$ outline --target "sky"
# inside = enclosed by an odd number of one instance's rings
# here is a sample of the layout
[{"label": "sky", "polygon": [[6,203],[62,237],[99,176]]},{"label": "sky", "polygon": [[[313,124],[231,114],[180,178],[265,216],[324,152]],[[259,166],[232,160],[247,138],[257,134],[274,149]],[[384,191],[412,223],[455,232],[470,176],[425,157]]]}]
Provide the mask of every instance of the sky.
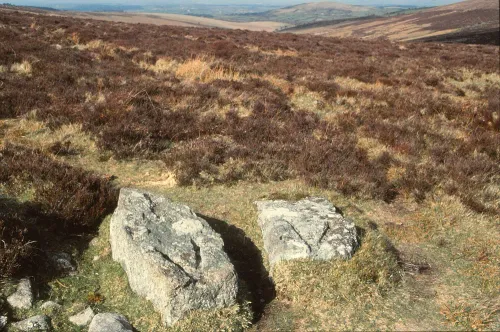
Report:
[{"label": "sky", "polygon": [[[61,4],[111,4],[134,5],[149,5],[174,4],[178,3],[185,4],[191,3],[216,4],[256,4],[279,5],[285,6],[308,2],[315,2],[326,1],[324,0],[268,0],[264,1],[260,0],[179,0],[148,0],[144,1],[136,0],[106,0],[104,1],[92,0],[11,0],[2,1],[17,5],[28,5],[45,6]],[[459,2],[456,0],[338,0],[335,2],[339,2],[358,5],[407,5],[430,6],[436,6]]]}]

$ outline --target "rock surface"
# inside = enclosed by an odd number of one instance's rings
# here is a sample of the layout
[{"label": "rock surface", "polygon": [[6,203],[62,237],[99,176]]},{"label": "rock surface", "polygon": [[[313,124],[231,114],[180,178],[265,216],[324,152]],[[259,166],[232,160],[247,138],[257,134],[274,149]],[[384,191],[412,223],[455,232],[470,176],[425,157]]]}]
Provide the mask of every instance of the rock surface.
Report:
[{"label": "rock surface", "polygon": [[112,313],[102,313],[95,315],[90,324],[88,332],[133,332],[133,328],[124,316]]},{"label": "rock surface", "polygon": [[296,202],[289,202],[280,200],[274,201],[260,201],[256,202],[259,213],[258,222],[262,230],[265,250],[268,254],[271,265],[283,260],[289,260],[307,258],[318,260],[329,260],[334,258],[349,259],[353,254],[358,244],[355,226],[353,222],[343,217],[327,199],[317,197],[313,197]]},{"label": "rock surface", "polygon": [[49,331],[50,329],[50,318],[44,315],[38,315],[40,316],[35,316],[19,322],[15,323],[12,324],[13,327],[19,330],[24,331]]},{"label": "rock surface", "polygon": [[237,276],[233,266],[223,248],[223,241],[219,234],[212,230],[206,221],[198,217],[189,207],[174,203],[162,196],[126,188],[121,190],[118,205],[111,220],[110,237],[113,258],[121,263],[127,275],[131,288],[138,294],[147,298],[162,315],[165,324],[171,325],[192,310],[226,307],[234,303],[238,289]]},{"label": "rock surface", "polygon": [[81,312],[77,314],[70,317],[69,316],[69,321],[76,325],[81,326],[85,326],[89,324],[92,320],[94,318],[95,314],[92,308],[88,307],[88,308]]},{"label": "rock surface", "polygon": [[11,307],[19,309],[28,309],[32,307],[33,303],[33,295],[32,290],[31,283],[30,279],[26,278],[20,280],[19,284],[18,284],[16,292],[8,297],[7,301]]},{"label": "rock surface", "polygon": [[43,310],[47,311],[54,312],[58,311],[62,309],[62,306],[59,304],[55,302],[51,301],[46,301],[48,302],[45,302],[39,307]]},{"label": "rock surface", "polygon": [[1,331],[6,327],[8,322],[8,318],[5,316],[0,316],[0,331]]},{"label": "rock surface", "polygon": [[75,272],[76,271],[76,267],[74,266],[72,262],[72,258],[70,254],[63,252],[57,252],[55,253],[51,253],[49,256],[50,259],[54,268],[59,272],[65,273],[69,273],[70,274]]}]

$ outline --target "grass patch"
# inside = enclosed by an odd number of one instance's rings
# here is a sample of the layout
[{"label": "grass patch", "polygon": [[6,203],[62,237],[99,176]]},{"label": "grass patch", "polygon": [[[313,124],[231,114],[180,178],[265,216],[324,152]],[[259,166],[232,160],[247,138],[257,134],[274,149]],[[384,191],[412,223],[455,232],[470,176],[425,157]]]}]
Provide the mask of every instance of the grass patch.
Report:
[{"label": "grass patch", "polygon": [[242,78],[239,73],[231,68],[226,68],[218,64],[214,64],[214,59],[203,57],[197,57],[181,64],[176,68],[175,73],[176,77],[190,81],[198,81],[208,83],[217,80],[237,81]]},{"label": "grass patch", "polygon": [[81,124],[68,124],[52,129],[45,123],[34,119],[35,114],[31,114],[20,119],[2,120],[4,141],[11,141],[39,149],[59,160],[76,167],[82,167],[98,174],[116,179],[116,183],[121,186],[140,186],[144,185],[157,186],[176,186],[176,180],[174,175],[166,169],[164,163],[160,161],[134,159],[122,160],[117,160],[111,151],[99,149],[93,136],[84,131]]},{"label": "grass patch", "polygon": [[[352,259],[346,262],[342,261],[321,262],[307,261],[295,261],[277,264],[274,269],[273,274],[277,286],[278,298],[282,301],[288,301],[312,314],[312,316],[303,316],[303,323],[307,329],[335,330],[344,329],[365,329],[374,328],[360,319],[367,313],[359,314],[369,308],[362,303],[382,304],[387,301],[386,294],[395,288],[402,275],[397,256],[385,238],[373,230],[368,230],[362,238],[362,244]],[[384,312],[378,312],[377,315],[384,316]],[[351,323],[345,325],[346,321]]]},{"label": "grass patch", "polygon": [[26,61],[24,61],[20,63],[15,63],[11,65],[10,70],[12,72],[19,74],[19,75],[30,76],[32,75],[33,69],[31,63],[25,60]]}]

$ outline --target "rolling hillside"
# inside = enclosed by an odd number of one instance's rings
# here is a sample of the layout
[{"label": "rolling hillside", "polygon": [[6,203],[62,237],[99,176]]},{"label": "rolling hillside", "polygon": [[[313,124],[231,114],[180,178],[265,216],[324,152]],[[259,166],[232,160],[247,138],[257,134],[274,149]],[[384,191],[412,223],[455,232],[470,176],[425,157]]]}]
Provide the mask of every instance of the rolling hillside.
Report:
[{"label": "rolling hillside", "polygon": [[[433,8],[411,14],[385,18],[380,18],[369,20],[343,22],[327,26],[315,27],[294,28],[292,32],[334,37],[358,37],[366,39],[384,38],[400,41],[430,38],[435,41],[446,40],[451,41],[474,42],[498,44],[499,14],[499,3],[495,0],[468,0],[457,4]],[[476,36],[483,36],[483,39],[479,38]]]},{"label": "rolling hillside", "polygon": [[260,13],[252,13],[240,15],[227,16],[232,20],[240,20],[258,21],[262,20],[282,22],[297,25],[310,23],[320,21],[372,16],[378,16],[399,11],[405,9],[405,7],[385,7],[363,6],[357,6],[334,2],[316,2],[312,3],[308,3],[272,10]]},{"label": "rolling hillside", "polygon": [[95,12],[89,13],[73,12],[63,14],[77,18],[93,19],[100,20],[117,22],[162,25],[166,25],[190,27],[204,27],[230,29],[241,29],[253,31],[274,31],[285,26],[283,23],[271,21],[263,21],[233,22],[211,18],[193,16],[176,14],[152,13],[103,13]]},{"label": "rolling hillside", "polygon": [[287,25],[279,22],[265,21],[261,21],[253,22],[249,21],[243,22],[234,22],[211,18],[176,14],[154,13],[111,12],[92,12],[70,11],[62,11],[32,7],[17,7],[5,5],[0,5],[0,9],[6,11],[11,11],[28,13],[42,15],[46,15],[62,17],[69,17],[85,19],[90,19],[103,21],[139,24],[165,25],[170,26],[193,27],[218,28],[227,29],[238,29],[254,31],[266,31],[271,32],[285,27]]},{"label": "rolling hillside", "polygon": [[[137,331],[173,332],[184,331],[399,331],[500,330],[500,81],[499,46],[329,38],[311,35],[114,22],[0,8],[0,316],[11,332],[15,323],[30,317],[48,315],[54,331],[85,331],[68,320],[87,306],[99,313],[112,312],[124,315]],[[110,214],[116,208],[118,188],[139,188],[167,196],[172,201],[188,205],[220,235],[242,285],[237,301],[222,309],[197,310],[173,327],[165,327],[151,302],[131,291],[125,270],[114,260],[110,240]],[[350,260],[299,260],[270,265],[254,201],[265,200],[298,201],[306,197],[327,197],[356,227],[360,246]],[[13,309],[8,302],[20,277],[33,280],[35,301],[30,309]],[[72,273],[53,269],[54,253],[66,253],[75,264]],[[42,305],[51,300],[61,306],[51,312]]]}]

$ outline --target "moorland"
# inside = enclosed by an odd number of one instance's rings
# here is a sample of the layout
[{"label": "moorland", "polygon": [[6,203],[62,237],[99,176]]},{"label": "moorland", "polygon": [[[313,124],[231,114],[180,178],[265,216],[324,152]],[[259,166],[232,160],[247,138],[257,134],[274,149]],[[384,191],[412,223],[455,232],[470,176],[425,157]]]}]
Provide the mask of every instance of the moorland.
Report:
[{"label": "moorland", "polygon": [[[270,331],[298,329],[499,330],[500,271],[500,83],[499,48],[495,46],[329,38],[320,36],[107,22],[0,8],[0,274],[1,278],[0,311],[6,310],[1,300],[11,288],[13,278],[32,276],[40,292],[39,301],[51,299],[62,303],[64,312],[72,312],[74,303],[85,303],[99,310],[119,311],[140,331],[162,331],[161,319],[148,302],[131,293],[124,271],[111,259],[109,241],[109,216],[115,207],[119,187],[135,187],[155,191],[188,205],[216,224],[247,288],[249,294],[233,307],[191,316],[175,328],[182,330],[206,328],[234,330],[249,329]],[[260,199],[298,199],[308,196],[325,196],[355,222],[360,236],[360,248],[350,261],[313,262],[303,261],[279,264],[271,284],[253,201]],[[59,250],[70,251],[78,264],[78,273],[70,276],[46,272],[44,253]],[[51,318],[55,330],[70,331],[77,329],[61,316]],[[13,310],[8,317],[14,321],[27,313]],[[40,313],[38,303],[29,313]]]},{"label": "moorland", "polygon": [[378,39],[382,38],[397,41],[415,41],[456,42],[463,43],[500,45],[499,19],[500,11],[498,0],[468,0],[449,5],[417,10],[412,13],[400,12],[401,15],[373,18],[365,17],[361,19],[338,20],[307,24],[289,28],[288,32],[311,34],[334,37],[353,37],[367,39]]}]

